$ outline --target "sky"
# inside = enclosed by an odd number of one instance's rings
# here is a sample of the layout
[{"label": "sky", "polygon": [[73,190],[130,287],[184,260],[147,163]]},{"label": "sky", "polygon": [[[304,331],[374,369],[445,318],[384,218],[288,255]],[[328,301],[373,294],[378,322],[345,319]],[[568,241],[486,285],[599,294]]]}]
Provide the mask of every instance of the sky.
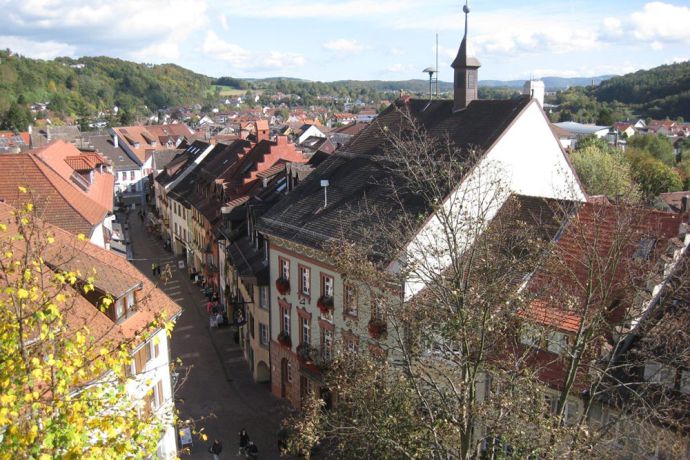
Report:
[{"label": "sky", "polygon": [[[428,77],[421,71],[435,63],[436,33],[438,38],[439,79],[452,82],[451,64],[464,32],[463,2],[446,0],[113,0],[0,0],[0,46],[28,57],[50,59],[59,56],[109,56],[139,62],[159,64],[171,62],[212,77],[231,76],[240,78],[291,77],[322,81],[346,80],[399,80]],[[690,0],[645,1],[631,0],[528,0],[470,0],[469,31],[470,52],[481,61],[480,79],[508,80],[550,76],[581,77],[624,73],[690,59]]]}]

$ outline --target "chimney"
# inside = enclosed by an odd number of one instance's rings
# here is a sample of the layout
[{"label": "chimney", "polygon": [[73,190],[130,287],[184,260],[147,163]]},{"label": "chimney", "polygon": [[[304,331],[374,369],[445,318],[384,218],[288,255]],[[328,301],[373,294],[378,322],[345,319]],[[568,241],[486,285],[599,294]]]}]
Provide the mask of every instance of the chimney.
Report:
[{"label": "chimney", "polygon": [[288,143],[288,136],[281,135],[277,135],[279,136],[276,136],[276,141],[277,145],[287,145]]},{"label": "chimney", "polygon": [[119,148],[119,140],[117,135],[115,134],[113,134],[113,144],[115,148]]},{"label": "chimney", "polygon": [[531,79],[523,84],[523,93],[531,98],[537,99],[541,107],[543,108],[545,92],[545,86],[542,80],[533,80]]}]

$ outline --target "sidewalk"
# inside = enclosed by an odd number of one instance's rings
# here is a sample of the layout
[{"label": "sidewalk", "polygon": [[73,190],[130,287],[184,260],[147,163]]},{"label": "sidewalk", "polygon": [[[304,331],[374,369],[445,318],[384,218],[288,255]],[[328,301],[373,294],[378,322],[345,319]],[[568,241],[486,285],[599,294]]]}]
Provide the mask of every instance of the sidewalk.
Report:
[{"label": "sidewalk", "polygon": [[257,384],[253,382],[241,349],[234,341],[234,328],[210,329],[206,308],[206,299],[201,290],[190,281],[186,268],[178,268],[177,260],[172,253],[164,249],[162,240],[147,232],[136,213],[131,211],[129,221],[129,229],[135,265],[152,279],[159,281],[157,276],[152,276],[151,263],[158,263],[164,271],[168,263],[171,268],[171,278],[158,286],[183,307],[183,312],[177,323],[172,336],[172,360],[181,359],[182,365],[178,366],[181,379],[188,373],[188,377],[176,394],[176,404],[181,420],[207,418],[198,424],[208,436],[208,441],[203,442],[195,436],[190,455],[181,453],[179,457],[194,459],[210,459],[208,448],[216,437],[224,443],[221,459],[242,458],[237,456],[238,432],[244,427],[259,449],[259,459],[274,459],[279,457],[276,436],[281,420],[286,413],[286,406],[271,394],[269,384]]}]

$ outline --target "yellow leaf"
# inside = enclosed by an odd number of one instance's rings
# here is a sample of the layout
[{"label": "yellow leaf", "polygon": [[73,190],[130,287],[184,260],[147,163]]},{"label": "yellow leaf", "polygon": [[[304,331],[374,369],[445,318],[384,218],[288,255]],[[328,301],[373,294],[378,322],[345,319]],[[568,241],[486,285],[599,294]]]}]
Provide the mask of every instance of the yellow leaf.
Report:
[{"label": "yellow leaf", "polygon": [[200,436],[200,437],[202,441],[206,441],[208,438],[206,434],[204,433],[203,432]]},{"label": "yellow leaf", "polygon": [[28,291],[22,288],[20,288],[17,292],[17,297],[20,299],[25,299],[29,297],[29,295]]},{"label": "yellow leaf", "polygon": [[79,233],[77,236],[78,240],[83,241],[87,240],[86,239],[86,237],[83,233]]},{"label": "yellow leaf", "polygon": [[20,193],[24,193],[23,194],[27,193],[27,188],[22,186],[19,186],[18,188]]},{"label": "yellow leaf", "polygon": [[51,236],[47,238],[48,245],[49,244],[53,244],[55,241],[54,237]]}]

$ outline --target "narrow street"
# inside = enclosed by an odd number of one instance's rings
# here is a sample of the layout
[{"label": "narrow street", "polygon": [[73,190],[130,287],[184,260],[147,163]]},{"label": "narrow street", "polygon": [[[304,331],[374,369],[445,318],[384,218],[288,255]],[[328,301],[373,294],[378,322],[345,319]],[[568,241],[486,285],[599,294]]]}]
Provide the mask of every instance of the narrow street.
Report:
[{"label": "narrow street", "polygon": [[169,264],[172,276],[168,281],[159,285],[168,295],[183,307],[183,312],[177,323],[172,336],[172,360],[181,359],[182,363],[178,370],[182,384],[176,395],[176,405],[181,419],[204,420],[197,423],[197,428],[203,428],[209,439],[205,443],[195,436],[189,454],[180,453],[180,458],[201,459],[211,459],[208,449],[216,437],[224,443],[221,459],[243,458],[238,455],[238,432],[244,427],[259,449],[259,459],[279,458],[276,434],[279,428],[280,421],[286,412],[286,406],[271,394],[268,384],[257,384],[253,382],[240,347],[234,341],[234,330],[230,328],[210,329],[206,311],[206,300],[200,288],[192,284],[187,274],[187,268],[178,268],[177,261],[173,254],[165,249],[161,239],[147,232],[136,212],[131,210],[129,221],[134,263],[146,275],[152,277],[151,263],[158,263],[164,269]]}]

